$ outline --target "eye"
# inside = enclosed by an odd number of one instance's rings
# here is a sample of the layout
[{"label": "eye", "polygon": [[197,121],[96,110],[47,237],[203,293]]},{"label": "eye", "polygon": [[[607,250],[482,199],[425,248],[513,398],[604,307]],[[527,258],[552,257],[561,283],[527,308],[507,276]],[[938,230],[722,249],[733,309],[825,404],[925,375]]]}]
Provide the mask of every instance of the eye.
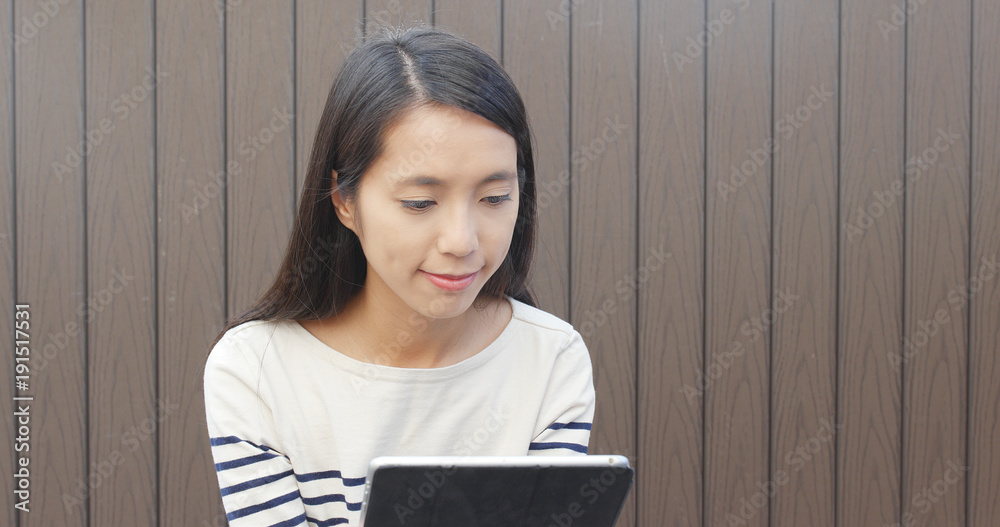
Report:
[{"label": "eye", "polygon": [[482,199],[486,200],[490,204],[496,206],[500,205],[505,201],[511,201],[510,194],[498,196],[489,196]]},{"label": "eye", "polygon": [[412,210],[421,211],[428,209],[434,202],[429,200],[402,200],[401,205],[404,209],[408,209]]}]

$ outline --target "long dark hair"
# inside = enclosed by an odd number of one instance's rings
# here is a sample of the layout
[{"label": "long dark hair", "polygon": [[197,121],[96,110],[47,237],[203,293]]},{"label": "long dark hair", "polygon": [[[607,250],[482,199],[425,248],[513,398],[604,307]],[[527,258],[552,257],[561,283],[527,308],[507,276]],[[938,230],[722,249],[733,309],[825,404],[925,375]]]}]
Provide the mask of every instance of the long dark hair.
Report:
[{"label": "long dark hair", "polygon": [[254,305],[228,322],[211,347],[231,328],[253,320],[302,320],[327,318],[339,314],[365,283],[367,262],[357,236],[340,222],[332,205],[332,173],[336,170],[338,189],[346,201],[355,199],[363,174],[382,153],[386,131],[411,109],[434,104],[452,106],[477,114],[510,134],[516,141],[519,190],[519,208],[511,244],[504,261],[482,289],[474,306],[481,308],[489,297],[502,298],[504,294],[534,307],[535,301],[528,288],[528,276],[534,245],[536,222],[535,174],[531,136],[523,102],[512,80],[493,58],[472,43],[447,32],[422,26],[405,30],[388,29],[364,41],[348,55],[331,88],[316,133],[292,233],[273,283]]}]

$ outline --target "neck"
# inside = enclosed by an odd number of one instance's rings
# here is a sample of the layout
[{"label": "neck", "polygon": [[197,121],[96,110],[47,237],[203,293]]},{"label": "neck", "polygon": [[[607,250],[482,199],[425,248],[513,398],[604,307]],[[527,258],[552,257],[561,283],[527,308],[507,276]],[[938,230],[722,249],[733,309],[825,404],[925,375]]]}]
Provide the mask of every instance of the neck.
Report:
[{"label": "neck", "polygon": [[441,367],[457,363],[475,354],[485,347],[483,335],[495,337],[504,326],[497,326],[499,310],[506,302],[493,302],[482,312],[470,308],[460,315],[452,318],[439,318],[425,317],[400,301],[381,301],[377,298],[378,292],[366,287],[360,291],[348,305],[341,318],[344,323],[343,327],[350,328],[351,340],[356,346],[354,350],[361,360],[389,366],[407,368],[428,368]]}]

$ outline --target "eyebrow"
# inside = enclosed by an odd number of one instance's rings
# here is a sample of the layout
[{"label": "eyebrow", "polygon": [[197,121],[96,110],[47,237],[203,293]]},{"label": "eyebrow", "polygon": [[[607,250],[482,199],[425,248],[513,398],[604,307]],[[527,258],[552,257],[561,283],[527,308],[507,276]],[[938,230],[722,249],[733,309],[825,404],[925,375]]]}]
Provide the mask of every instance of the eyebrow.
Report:
[{"label": "eyebrow", "polygon": [[[398,188],[411,185],[418,186],[442,186],[446,183],[432,176],[424,175],[416,175],[397,181],[395,186]],[[496,172],[488,176],[479,183],[480,186],[495,181],[512,181],[517,178],[514,172],[505,170]]]}]

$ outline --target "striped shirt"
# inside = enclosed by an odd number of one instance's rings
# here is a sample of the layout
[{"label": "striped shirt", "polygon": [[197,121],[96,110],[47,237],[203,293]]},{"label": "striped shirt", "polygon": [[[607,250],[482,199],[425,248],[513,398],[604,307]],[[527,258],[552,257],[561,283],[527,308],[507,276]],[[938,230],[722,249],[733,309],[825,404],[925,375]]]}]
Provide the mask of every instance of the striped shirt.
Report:
[{"label": "striped shirt", "polygon": [[425,369],[391,367],[357,361],[330,348],[295,321],[252,321],[228,330],[209,355],[203,378],[208,430],[223,502],[231,526],[358,525],[368,462],[379,455],[574,455],[587,453],[595,400],[590,356],[581,336],[570,324],[550,314],[508,297],[514,316],[495,341],[475,355],[451,366]]}]

